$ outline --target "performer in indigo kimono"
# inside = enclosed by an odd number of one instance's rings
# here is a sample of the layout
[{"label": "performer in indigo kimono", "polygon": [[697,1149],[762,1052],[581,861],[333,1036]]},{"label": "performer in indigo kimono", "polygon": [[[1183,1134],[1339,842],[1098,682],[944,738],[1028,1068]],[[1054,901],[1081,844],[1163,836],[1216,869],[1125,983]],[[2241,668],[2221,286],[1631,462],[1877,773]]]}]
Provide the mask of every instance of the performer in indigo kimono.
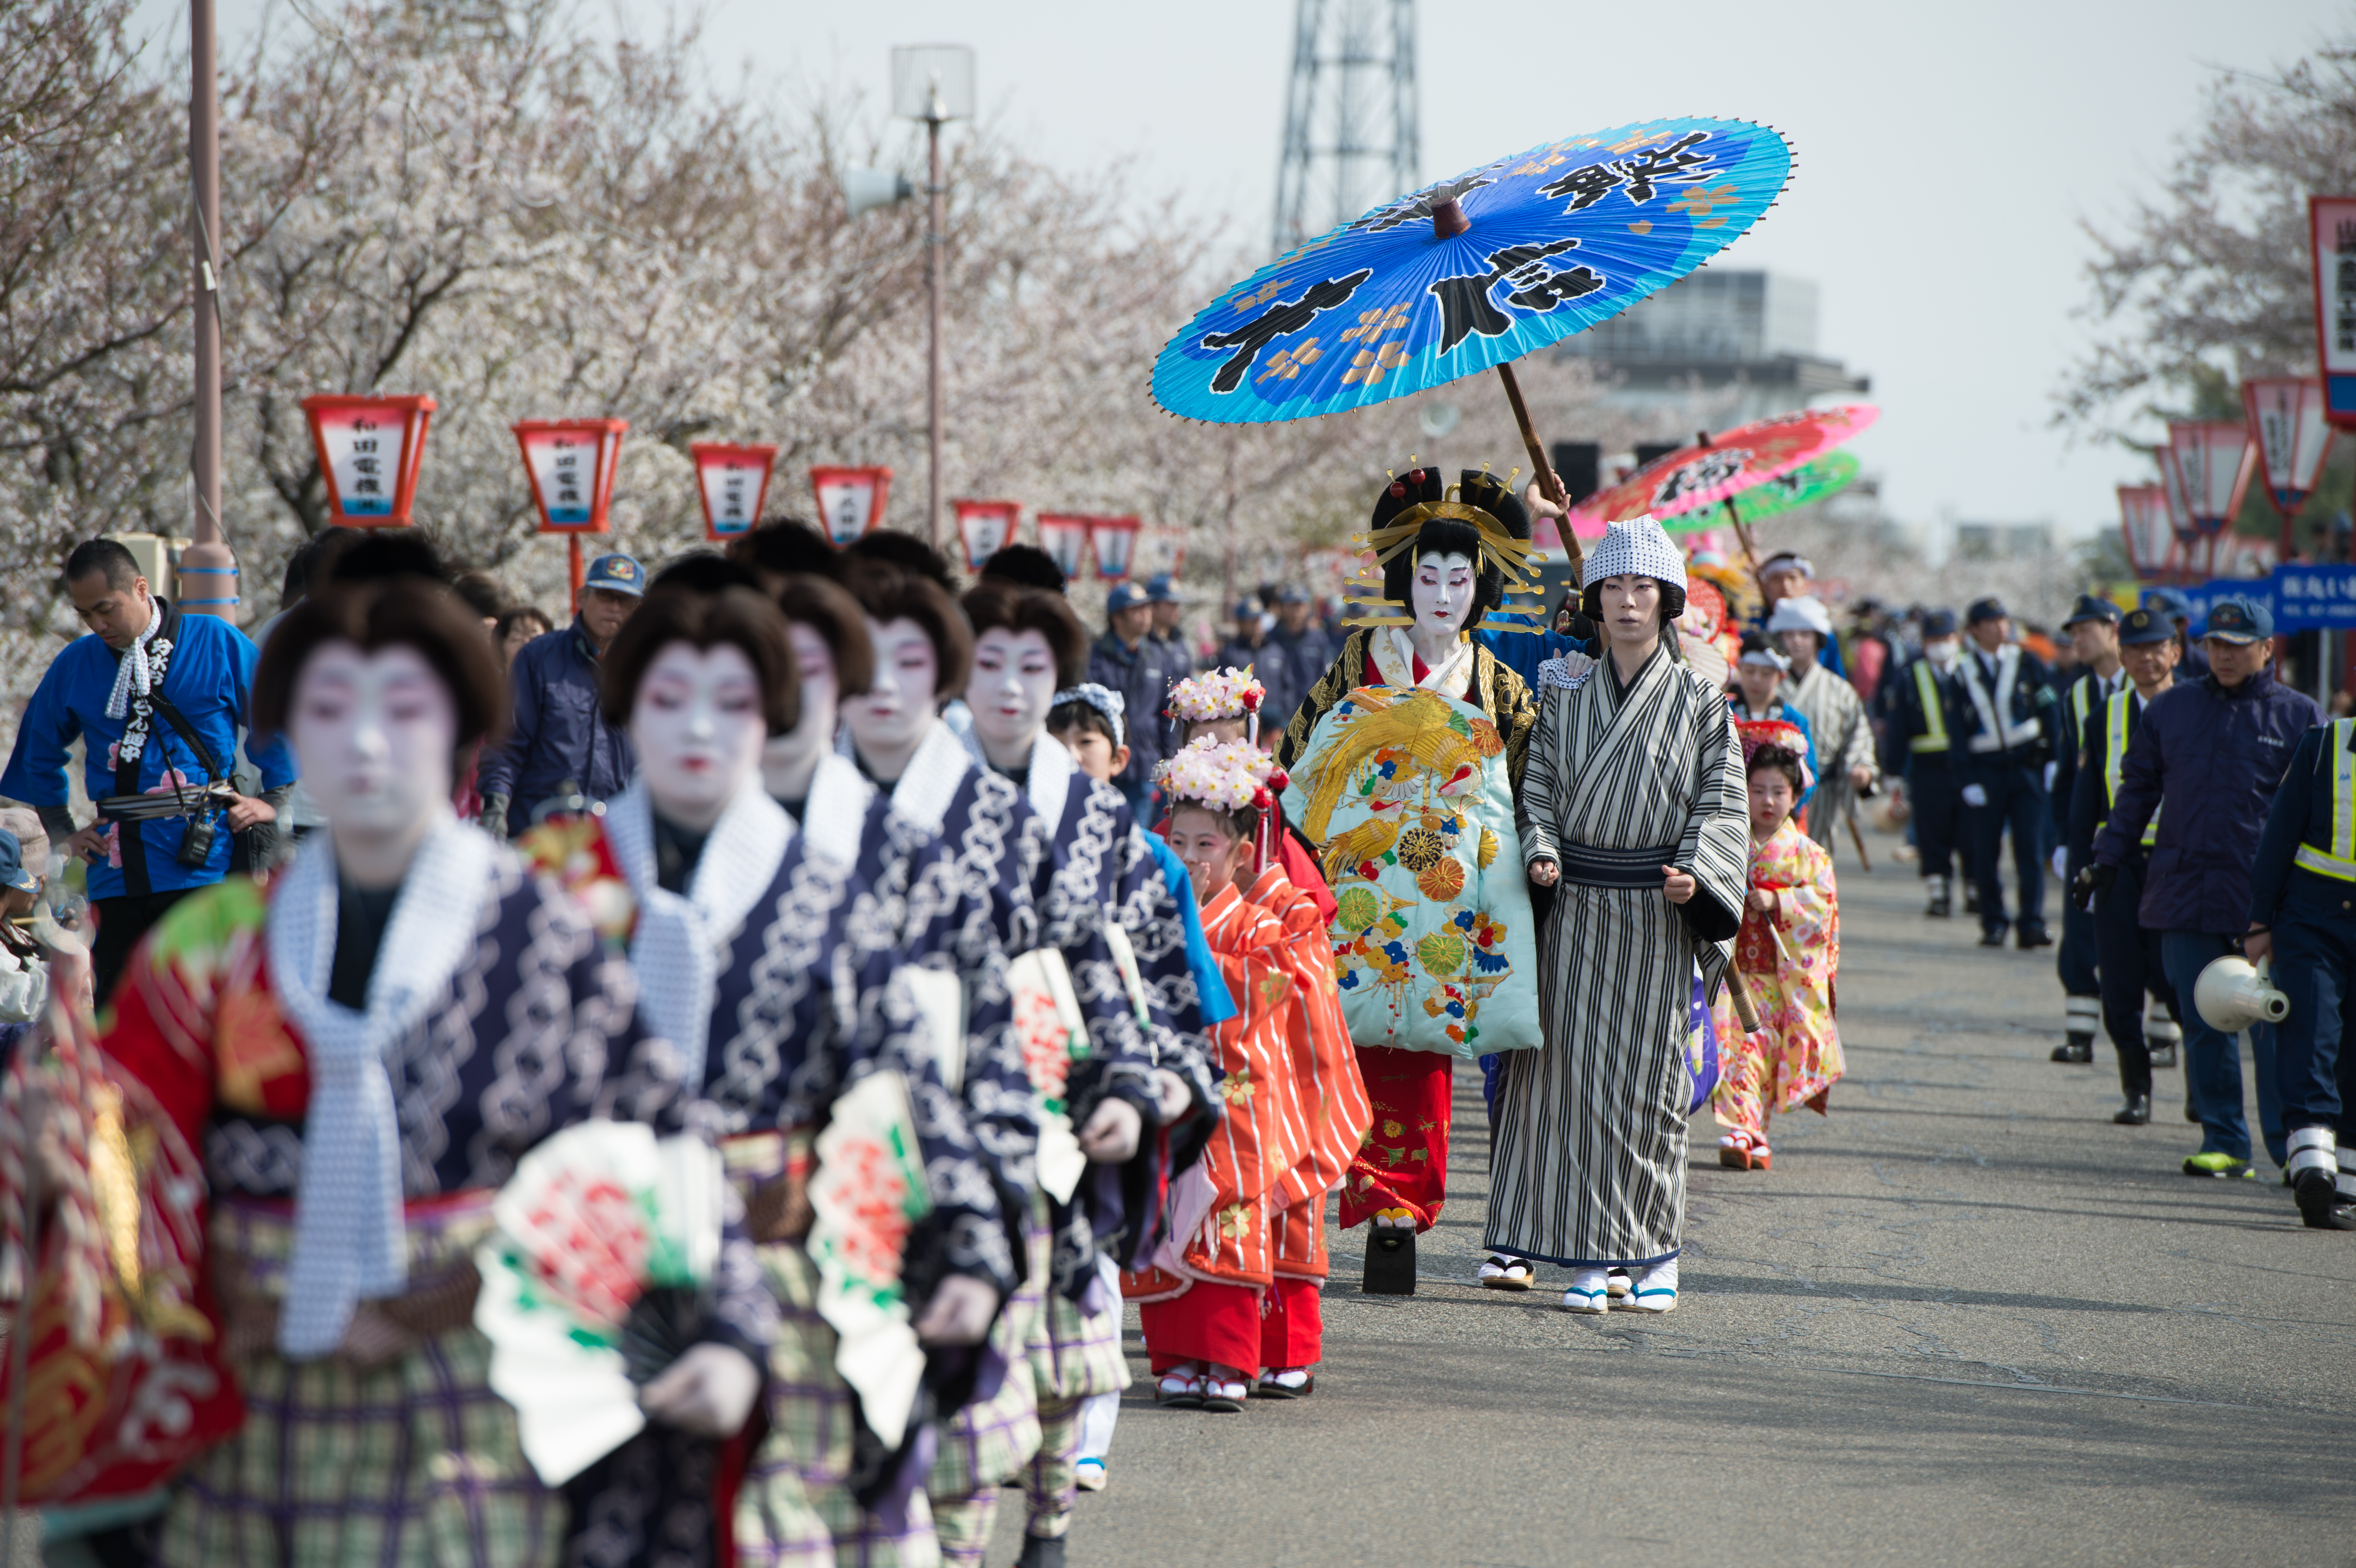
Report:
[{"label": "performer in indigo kimono", "polygon": [[[929,1516],[908,1488],[857,1484],[862,1419],[872,1435],[887,1392],[838,1371],[837,1324],[821,1312],[823,1271],[810,1254],[811,1185],[829,1174],[814,1152],[841,1098],[879,1071],[902,1084],[929,1182],[930,1219],[912,1239],[880,1232],[856,1238],[871,1255],[908,1250],[915,1340],[948,1346],[978,1342],[1016,1276],[997,1194],[940,1069],[941,1045],[897,965],[872,896],[841,862],[810,853],[792,819],[761,787],[760,764],[769,737],[795,731],[802,686],[785,620],[772,603],[745,588],[711,593],[658,588],[625,626],[603,665],[605,718],[631,734],[640,774],[603,815],[539,829],[556,869],[587,862],[598,885],[577,885],[602,918],[624,924],[646,1019],[679,1049],[696,1096],[690,1118],[718,1136],[745,1209],[766,1284],[785,1320],[770,1363],[768,1418],[728,1521],[735,1553],[764,1563],[921,1558],[929,1548]],[[691,1563],[712,1549],[708,1513],[717,1453],[697,1435],[654,1429],[569,1484],[575,1563]],[[711,1435],[732,1435],[744,1424],[738,1409]]]},{"label": "performer in indigo kimono", "polygon": [[1485,1244],[1497,1255],[1558,1264],[1574,1271],[1563,1304],[1575,1312],[1605,1311],[1610,1268],[1631,1270],[1636,1307],[1661,1312],[1674,1307],[1685,1210],[1687,1122],[1693,1089],[1687,1049],[1696,965],[1712,999],[1725,974],[1748,891],[1746,773],[1721,689],[1681,662],[1669,629],[1683,608],[1684,559],[1650,517],[1613,524],[1583,567],[1583,612],[1603,629],[1605,656],[1574,674],[1557,662],[1543,667],[1540,711],[1521,794],[1522,854],[1533,883],[1556,889],[1537,965],[1547,1033],[1543,1049],[1508,1054],[1497,1089],[1493,1183]]},{"label": "performer in indigo kimono", "polygon": [[1015,784],[981,765],[940,717],[941,706],[963,692],[972,656],[972,635],[957,603],[930,581],[874,559],[852,561],[843,584],[862,609],[875,660],[868,691],[842,704],[858,769],[889,801],[881,834],[858,867],[900,923],[910,960],[955,971],[981,1036],[970,1040],[960,1089],[1026,1260],[1023,1284],[1001,1309],[991,1332],[976,1397],[941,1429],[939,1453],[926,1483],[944,1562],[980,1562],[1000,1488],[1036,1455],[1040,1432],[1029,1378],[1022,1368],[1035,1317],[1043,1308],[1051,1249],[1044,1221],[1033,1214],[1043,1095],[1016,1028],[1007,965],[1037,946],[1038,920],[1031,887],[1045,851],[1045,827]]},{"label": "performer in indigo kimono", "polygon": [[[1134,1239],[1129,1196],[1142,1201],[1168,1178],[1169,1144],[1141,1130],[1194,1117],[1215,1103],[1200,1038],[1183,1043],[1177,1025],[1198,1019],[1181,916],[1160,866],[1119,791],[1089,776],[1047,729],[1057,694],[1085,672],[1087,637],[1062,595],[991,581],[969,592],[961,601],[977,640],[966,697],[977,741],[993,771],[1019,784],[1049,834],[1032,884],[1044,945],[1061,955],[1087,1030],[1087,1058],[1072,1064],[1063,1097],[1090,1167],[1069,1193],[1042,1192],[1052,1246],[1048,1291],[1027,1349],[1043,1436],[1023,1478],[1030,1506],[1024,1563],[1059,1563],[1077,1489],[1075,1461],[1083,1402],[1127,1387],[1119,1296],[1099,1275],[1100,1250],[1125,1255]],[[1199,1148],[1211,1119],[1196,1117],[1186,1156]]]},{"label": "performer in indigo kimono", "polygon": [[[91,1378],[121,1397],[108,1419],[35,1439],[65,1490],[27,1494],[68,1502],[76,1475],[100,1497],[143,1464],[184,1462],[156,1560],[190,1568],[223,1563],[546,1564],[557,1562],[565,1512],[524,1459],[514,1410],[488,1386],[489,1342],[475,1327],[476,1246],[491,1233],[493,1200],[527,1151],[589,1117],[676,1121],[683,1106],[675,1051],[641,1031],[628,965],[605,948],[573,899],[451,811],[452,758],[502,723],[505,677],[478,618],[441,584],[407,578],[327,590],[281,620],[253,678],[252,732],[286,737],[326,824],[268,888],[234,877],[177,902],[134,954],[91,1059],[63,1029],[59,1062],[88,1070],[80,1108],[97,1111],[79,1179],[47,1184],[90,1211],[58,1235],[106,1224],[137,1242],[78,1281],[45,1266],[35,1285],[36,1318],[63,1307],[60,1332],[34,1355],[35,1377]],[[725,1266],[703,1342],[646,1387],[644,1407],[656,1421],[710,1429],[749,1400],[765,1312],[756,1280]],[[37,1420],[64,1424],[74,1412],[35,1401]]]}]

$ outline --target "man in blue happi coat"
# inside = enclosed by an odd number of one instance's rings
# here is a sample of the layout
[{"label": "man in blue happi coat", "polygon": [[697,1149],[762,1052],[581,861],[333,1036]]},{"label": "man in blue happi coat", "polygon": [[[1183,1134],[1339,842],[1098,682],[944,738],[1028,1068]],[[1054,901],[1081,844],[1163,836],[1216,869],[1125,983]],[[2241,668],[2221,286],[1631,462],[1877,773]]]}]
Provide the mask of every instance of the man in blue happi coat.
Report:
[{"label": "man in blue happi coat", "polygon": [[[93,539],[78,545],[65,561],[66,590],[89,634],[70,644],[47,670],[23,717],[0,793],[37,808],[53,841],[88,862],[87,885],[98,919],[91,956],[96,994],[102,1006],[130,951],[164,912],[192,890],[221,881],[231,864],[232,836],[271,824],[295,771],[280,737],[253,737],[247,747],[264,791],[259,798],[236,794],[230,784],[257,654],[253,645],[227,620],[182,612],[153,591],[129,550],[112,539]],[[92,800],[171,795],[179,811],[134,821],[99,820],[77,831],[69,806],[68,749],[78,737],[85,743],[85,786]]]}]

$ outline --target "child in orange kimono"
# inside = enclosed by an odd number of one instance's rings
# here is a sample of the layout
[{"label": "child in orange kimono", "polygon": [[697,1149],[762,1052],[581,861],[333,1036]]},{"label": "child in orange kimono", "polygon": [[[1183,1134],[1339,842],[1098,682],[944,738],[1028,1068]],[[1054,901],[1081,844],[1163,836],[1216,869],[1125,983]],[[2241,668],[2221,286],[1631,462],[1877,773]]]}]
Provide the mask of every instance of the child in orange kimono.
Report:
[{"label": "child in orange kimono", "polygon": [[1749,987],[1762,1029],[1747,1038],[1736,1022],[1730,998],[1721,992],[1713,1016],[1720,1050],[1720,1083],[1713,1098],[1716,1118],[1730,1130],[1720,1138],[1720,1163],[1732,1168],[1766,1170],[1772,1165],[1766,1125],[1771,1115],[1804,1104],[1826,1114],[1829,1087],[1844,1074],[1834,1009],[1838,949],[1837,897],[1830,858],[1792,821],[1793,807],[1810,784],[1804,736],[1787,721],[1738,721],[1748,772],[1750,809],[1750,887],[1733,959],[1734,981]]},{"label": "child in orange kimono", "polygon": [[1311,1392],[1323,1345],[1318,1285],[1328,1267],[1322,1232],[1324,1205],[1372,1119],[1341,1017],[1323,921],[1313,901],[1272,862],[1262,868],[1257,830],[1275,805],[1269,788],[1273,761],[1248,742],[1202,740],[1165,763],[1157,780],[1174,805],[1167,834],[1200,898],[1205,934],[1241,1013],[1215,1029],[1225,1116],[1203,1158],[1172,1185],[1168,1232],[1147,1267],[1123,1275],[1124,1294],[1138,1302],[1161,1403],[1216,1412],[1237,1412],[1248,1394],[1286,1399]]}]

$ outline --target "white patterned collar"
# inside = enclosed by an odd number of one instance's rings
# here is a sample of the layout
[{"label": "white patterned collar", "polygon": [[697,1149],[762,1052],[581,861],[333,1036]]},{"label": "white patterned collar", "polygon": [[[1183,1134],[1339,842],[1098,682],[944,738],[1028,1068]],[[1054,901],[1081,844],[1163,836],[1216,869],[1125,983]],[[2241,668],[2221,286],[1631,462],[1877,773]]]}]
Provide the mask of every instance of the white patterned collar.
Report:
[{"label": "white patterned collar", "polygon": [[1070,752],[1043,728],[1034,739],[1024,788],[1029,803],[1052,832],[1061,825],[1077,766]]},{"label": "white patterned collar", "polygon": [[976,766],[964,743],[946,723],[937,721],[926,732],[891,793],[892,806],[905,818],[926,831],[937,835],[944,826],[947,810],[968,773]]},{"label": "white patterned collar", "polygon": [[822,755],[812,777],[801,816],[803,836],[809,852],[827,859],[846,869],[858,865],[869,810],[879,790],[858,768],[855,763],[836,753]]},{"label": "white patterned collar", "polygon": [[313,1088],[305,1116],[303,1172],[298,1184],[287,1300],[279,1332],[280,1349],[292,1359],[325,1356],[343,1341],[357,1300],[399,1295],[408,1278],[398,1115],[386,1062],[391,1049],[413,1029],[474,951],[484,901],[500,849],[487,835],[454,818],[445,805],[413,853],[394,901],[360,1011],[327,998],[339,927],[340,890],[331,833],[318,832],[296,857],[274,893],[265,940],[273,992],[305,1045]]},{"label": "white patterned collar", "polygon": [[680,1052],[691,1091],[701,1093],[722,948],[734,936],[774,880],[797,832],[790,816],[764,792],[756,776],[749,779],[714,822],[683,898],[659,886],[650,796],[642,778],[607,804],[605,835],[640,910],[629,950],[639,985],[639,1007],[652,1031],[669,1040]]}]

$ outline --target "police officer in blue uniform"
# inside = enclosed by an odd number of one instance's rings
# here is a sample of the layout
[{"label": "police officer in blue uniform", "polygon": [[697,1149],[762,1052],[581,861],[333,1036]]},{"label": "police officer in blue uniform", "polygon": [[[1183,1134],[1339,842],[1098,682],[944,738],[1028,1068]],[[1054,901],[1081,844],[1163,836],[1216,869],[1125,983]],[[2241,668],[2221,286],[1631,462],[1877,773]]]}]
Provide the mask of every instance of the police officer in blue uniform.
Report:
[{"label": "police officer in blue uniform", "polygon": [[[2066,857],[2074,784],[2082,761],[2082,743],[2088,718],[2126,685],[2119,647],[2120,612],[2113,603],[2093,595],[2081,595],[2062,627],[2083,672],[2067,686],[2058,702],[2058,726],[2049,793],[2055,842],[2063,847],[2056,855],[2055,870],[2067,881],[2079,868]],[[2072,902],[2062,911],[2062,933],[2057,955],[2057,972],[2065,992],[2065,1041],[2051,1054],[2055,1062],[2092,1062],[2094,1033],[2102,1014],[2094,914]]]},{"label": "police officer in blue uniform", "polygon": [[[1970,732],[1969,706],[1959,682],[1961,646],[1954,613],[1939,608],[1925,614],[1922,627],[1922,652],[1889,683],[1893,703],[1893,742],[1903,743],[1905,773],[1926,901],[1925,916],[1951,918],[1959,827],[1963,826],[1962,791],[1968,781],[1964,740]],[[1975,862],[1967,838],[1959,859],[1967,876]]]},{"label": "police officer in blue uniform", "polygon": [[2009,828],[2020,898],[2016,939],[2023,950],[2052,944],[2044,920],[2045,835],[2050,822],[2045,765],[2051,757],[2055,698],[2044,663],[2011,641],[2008,613],[1998,599],[1975,601],[1965,616],[1968,641],[1959,670],[1973,720],[1967,742],[1971,778],[1962,792],[1970,824],[1983,946],[2003,946],[2008,926],[1999,867],[2003,837]]},{"label": "police officer in blue uniform", "polygon": [[2253,961],[2271,957],[2273,983],[2290,998],[2289,1016],[2276,1028],[2276,1072],[2288,1155],[2288,1176],[2303,1223],[2317,1230],[2356,1231],[2356,1053],[2345,1049],[2349,1013],[2356,1005],[2356,720],[2341,719],[2308,731],[2299,741],[2271,807],[2253,866],[2250,929],[2243,946]]},{"label": "police officer in blue uniform", "polygon": [[[2083,720],[2079,733],[2080,757],[2072,792],[2066,848],[2073,889],[2072,908],[2088,912],[2093,923],[2104,1025],[2117,1052],[2124,1104],[2113,1121],[2132,1126],[2148,1124],[2155,1062],[2174,1066],[2179,1034],[2177,995],[2163,968],[2159,932],[2142,925],[2139,910],[2152,847],[2158,838],[2158,812],[2125,853],[2107,891],[2097,901],[2090,872],[2094,845],[2118,794],[2126,757],[2146,706],[2171,688],[2180,648],[2166,619],[2142,608],[2123,617],[2116,640],[2127,688],[2109,693]],[[2156,1000],[2163,1016],[2146,1017],[2146,993]]]}]

